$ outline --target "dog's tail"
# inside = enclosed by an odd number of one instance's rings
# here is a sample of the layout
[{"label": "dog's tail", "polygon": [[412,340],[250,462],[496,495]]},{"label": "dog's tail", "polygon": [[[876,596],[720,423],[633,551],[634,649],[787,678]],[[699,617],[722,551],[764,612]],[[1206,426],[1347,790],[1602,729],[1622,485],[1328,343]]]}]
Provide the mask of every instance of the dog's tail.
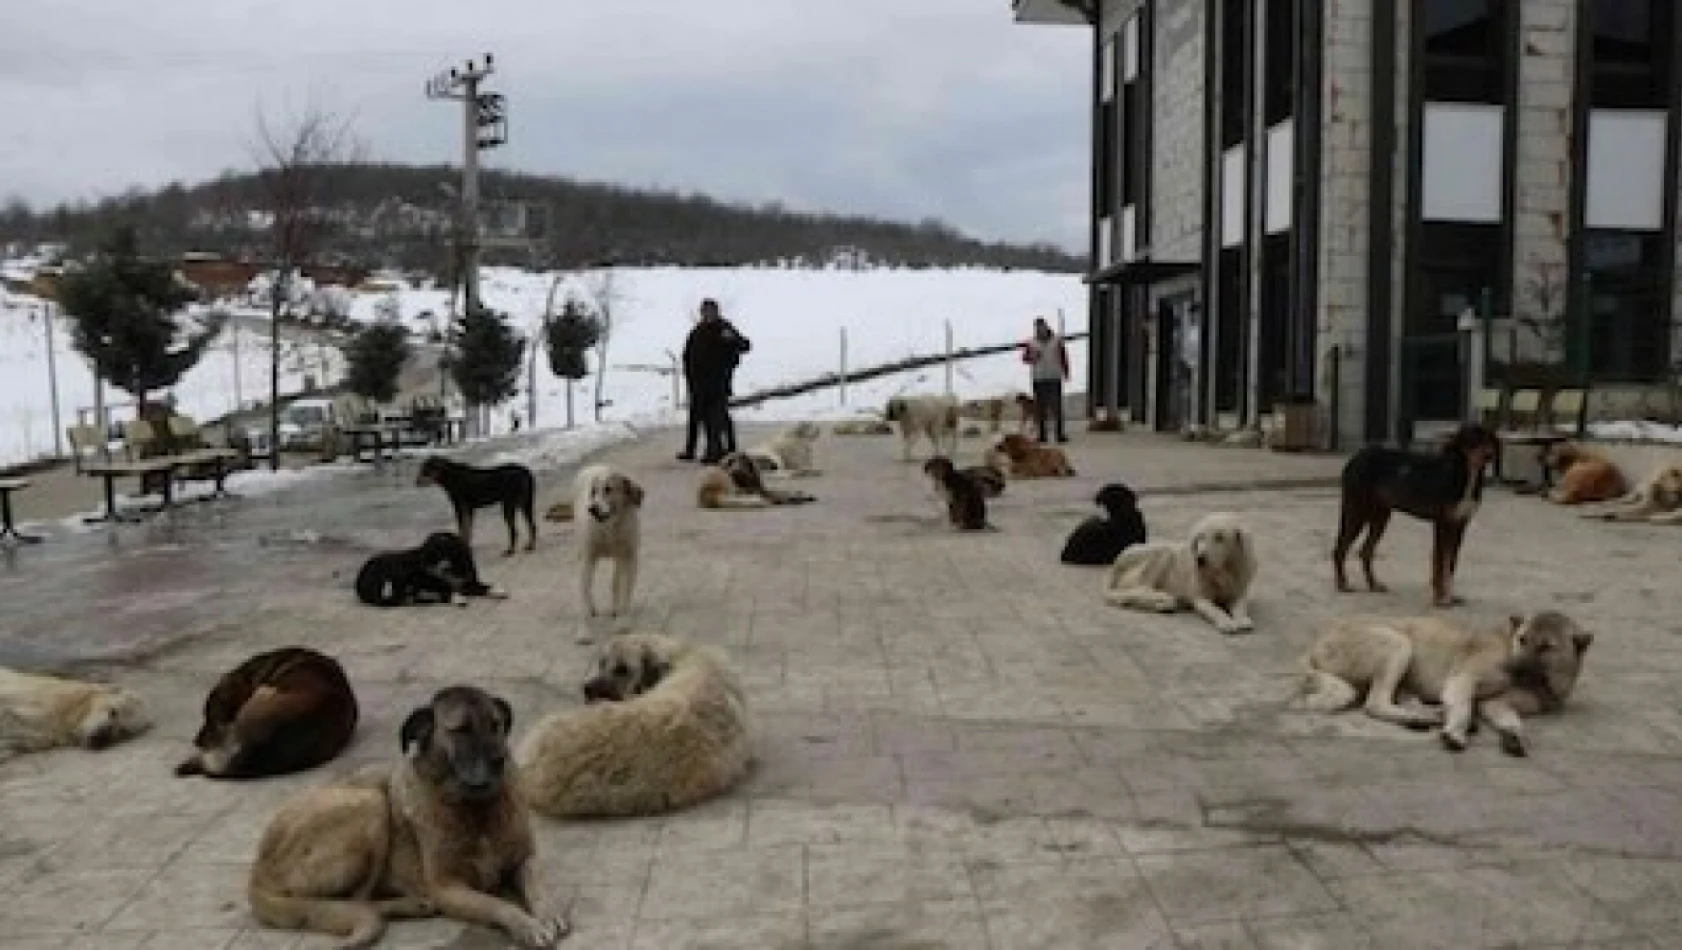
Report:
[{"label": "dog's tail", "polygon": [[770,506],[775,503],[757,495],[722,495],[703,501],[700,507],[704,509],[715,510],[759,510]]},{"label": "dog's tail", "polygon": [[278,929],[301,930],[343,937],[342,947],[370,947],[379,940],[385,929],[385,919],[375,907],[363,901],[295,897],[271,890],[254,879],[248,888],[248,895],[253,914],[259,922]]}]

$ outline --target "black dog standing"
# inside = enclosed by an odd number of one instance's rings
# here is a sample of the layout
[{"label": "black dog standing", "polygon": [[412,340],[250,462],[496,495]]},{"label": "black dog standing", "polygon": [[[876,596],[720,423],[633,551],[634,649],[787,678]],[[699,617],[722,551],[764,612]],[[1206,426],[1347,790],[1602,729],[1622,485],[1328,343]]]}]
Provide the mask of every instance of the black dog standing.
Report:
[{"label": "black dog standing", "polygon": [[355,581],[356,596],[364,603],[373,606],[390,607],[428,600],[457,603],[465,607],[465,597],[499,596],[497,592],[479,578],[470,547],[457,535],[439,531],[427,537],[421,546],[408,550],[376,554],[363,565]]},{"label": "black dog standing", "polygon": [[467,544],[471,545],[475,509],[501,504],[509,536],[505,556],[514,554],[517,538],[516,513],[523,513],[528,529],[527,551],[535,549],[536,535],[534,510],[536,487],[535,478],[530,469],[523,465],[512,463],[486,468],[480,468],[431,455],[423,461],[416,480],[416,486],[437,485],[444,490],[454,510],[459,535]]},{"label": "black dog standing", "polygon": [[1339,532],[1333,554],[1335,582],[1339,591],[1350,591],[1344,564],[1349,549],[1364,530],[1366,535],[1359,554],[1368,589],[1379,593],[1387,589],[1375,577],[1371,561],[1394,510],[1433,524],[1431,583],[1434,606],[1448,606],[1460,601],[1452,592],[1452,581],[1466,528],[1480,505],[1485,468],[1500,450],[1500,442],[1493,432],[1478,423],[1461,426],[1437,454],[1409,452],[1373,444],[1354,453],[1343,468]]},{"label": "black dog standing", "polygon": [[1093,502],[1106,512],[1106,516],[1092,516],[1077,526],[1066,541],[1061,556],[1062,563],[1089,566],[1109,566],[1125,548],[1147,541],[1146,527],[1133,491],[1123,484],[1113,483],[1101,487]]}]

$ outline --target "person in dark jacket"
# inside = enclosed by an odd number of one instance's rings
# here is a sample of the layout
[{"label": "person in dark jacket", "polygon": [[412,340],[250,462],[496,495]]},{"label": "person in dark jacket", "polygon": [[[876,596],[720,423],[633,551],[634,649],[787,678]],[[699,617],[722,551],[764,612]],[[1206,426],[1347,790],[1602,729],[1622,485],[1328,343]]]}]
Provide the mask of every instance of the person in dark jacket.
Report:
[{"label": "person in dark jacket", "polygon": [[706,445],[701,461],[708,464],[716,462],[730,450],[730,438],[733,427],[729,414],[731,379],[742,354],[749,351],[751,344],[731,323],[722,317],[716,301],[707,298],[700,305],[700,318],[686,340],[682,358],[690,405],[690,422],[685,450],[677,456],[681,460],[694,460],[698,430],[705,431]]}]

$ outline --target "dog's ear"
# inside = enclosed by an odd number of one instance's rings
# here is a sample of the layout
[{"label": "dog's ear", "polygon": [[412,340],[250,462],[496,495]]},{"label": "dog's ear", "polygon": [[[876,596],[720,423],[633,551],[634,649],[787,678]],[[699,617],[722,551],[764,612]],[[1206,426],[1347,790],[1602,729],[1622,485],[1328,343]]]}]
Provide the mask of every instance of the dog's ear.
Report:
[{"label": "dog's ear", "polygon": [[1509,634],[1515,633],[1524,625],[1525,619],[1522,615],[1514,614],[1509,616],[1508,620],[1509,626]]},{"label": "dog's ear", "polygon": [[510,703],[502,698],[494,695],[490,697],[497,713],[501,732],[504,737],[510,734],[514,720],[514,714]]},{"label": "dog's ear", "polygon": [[651,689],[661,681],[669,670],[669,665],[661,661],[652,649],[645,648],[642,652],[640,677],[637,690],[639,694]]},{"label": "dog's ear", "polygon": [[1573,635],[1572,640],[1579,658],[1583,656],[1589,648],[1594,640],[1594,634],[1586,631],[1579,631]]},{"label": "dog's ear", "polygon": [[405,757],[416,758],[429,746],[435,727],[435,715],[430,706],[423,706],[412,711],[402,724],[400,730],[400,749]]},{"label": "dog's ear", "polygon": [[628,477],[623,477],[625,490],[632,505],[640,508],[643,502],[645,495],[643,488],[636,482]]}]

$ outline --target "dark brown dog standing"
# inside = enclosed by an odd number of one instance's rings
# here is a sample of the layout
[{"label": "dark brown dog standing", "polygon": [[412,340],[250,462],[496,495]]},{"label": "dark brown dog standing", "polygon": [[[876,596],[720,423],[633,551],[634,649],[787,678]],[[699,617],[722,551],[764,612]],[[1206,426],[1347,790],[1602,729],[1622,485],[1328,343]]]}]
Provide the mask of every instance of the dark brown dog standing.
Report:
[{"label": "dark brown dog standing", "polygon": [[176,776],[203,775],[216,778],[238,779],[286,774],[314,767],[332,760],[350,743],[359,718],[358,703],[342,667],[336,660],[313,650],[293,646],[257,654],[222,676],[204,702],[204,721],[194,741],[196,751],[176,767]]},{"label": "dark brown dog standing", "polygon": [[523,513],[528,529],[527,551],[535,549],[536,533],[534,509],[536,489],[535,477],[527,466],[513,463],[481,468],[453,461],[441,456],[430,456],[422,462],[415,482],[417,486],[437,485],[444,490],[452,506],[457,523],[457,534],[471,546],[474,511],[500,503],[510,537],[504,555],[513,555],[517,540],[516,513]]},{"label": "dark brown dog standing", "polygon": [[1366,531],[1359,555],[1368,588],[1379,593],[1388,589],[1375,578],[1371,561],[1394,510],[1433,524],[1431,583],[1434,605],[1446,606],[1459,602],[1451,586],[1466,528],[1480,504],[1485,468],[1500,450],[1500,442],[1493,432],[1478,423],[1460,426],[1437,455],[1409,452],[1371,444],[1353,454],[1343,469],[1339,532],[1333,553],[1335,581],[1339,591],[1351,591],[1345,572],[1345,560],[1354,540]]}]

